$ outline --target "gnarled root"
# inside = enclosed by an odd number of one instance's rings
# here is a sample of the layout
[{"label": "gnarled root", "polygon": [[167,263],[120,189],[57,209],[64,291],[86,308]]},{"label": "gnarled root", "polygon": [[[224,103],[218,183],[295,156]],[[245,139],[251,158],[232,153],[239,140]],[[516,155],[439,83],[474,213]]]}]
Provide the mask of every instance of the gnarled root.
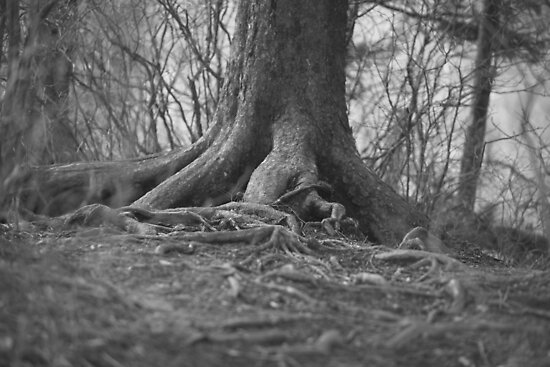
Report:
[{"label": "gnarled root", "polygon": [[[258,227],[263,230],[260,234],[265,235],[269,233],[265,229],[272,230],[269,234],[269,239],[264,243],[254,248],[249,256],[239,264],[243,265],[247,265],[255,259],[259,253],[268,249],[272,248],[280,250],[287,254],[298,253],[311,254],[313,251],[306,245],[307,241],[306,239],[280,226],[269,226],[267,227]],[[254,246],[259,242],[258,236],[252,238]]]},{"label": "gnarled root", "polygon": [[178,242],[165,243],[158,246],[155,252],[159,254],[167,254],[172,252],[189,253],[194,243],[223,245],[233,243],[247,243],[253,247],[249,256],[238,265],[244,266],[250,264],[262,252],[271,248],[282,251],[286,254],[300,253],[309,254],[314,253],[307,245],[307,240],[284,227],[277,225],[265,225],[258,227],[234,231],[201,232],[185,233],[176,236]]},{"label": "gnarled root", "polygon": [[421,281],[431,277],[443,266],[443,270],[448,271],[463,269],[466,267],[463,263],[444,254],[435,253],[419,250],[412,250],[396,249],[388,252],[379,253],[374,256],[377,259],[385,261],[412,261],[416,260],[416,262],[409,266],[411,267],[409,268],[416,269],[426,265],[431,265],[428,271],[417,280]]},{"label": "gnarled root", "polygon": [[[237,222],[252,225],[265,225],[265,223],[283,225],[288,226],[292,231],[299,233],[300,227],[296,218],[292,215],[264,205],[249,203],[242,203],[232,202],[216,207],[194,207],[159,210],[151,210],[139,207],[128,206],[116,209],[100,204],[94,204],[88,205],[60,218],[66,227],[79,226],[95,227],[106,226],[118,228],[133,233],[146,234],[185,229],[189,227],[193,229],[215,231],[213,223],[226,221],[237,227]],[[141,229],[148,228],[146,233],[141,232],[135,228],[137,222],[143,225]]]},{"label": "gnarled root", "polygon": [[405,249],[414,249],[449,255],[453,253],[440,239],[423,227],[416,227],[410,231],[406,234],[401,242],[398,246],[398,248]]},{"label": "gnarled root", "polygon": [[[126,207],[115,209],[99,204],[86,206],[67,216],[64,222],[66,226],[82,225],[95,227],[108,226],[138,234],[149,235],[159,232],[167,232],[170,228],[174,229],[179,226],[196,225],[208,228],[211,232],[200,231],[190,232],[174,232],[170,237],[178,242],[170,241],[157,247],[156,252],[160,254],[166,254],[171,252],[192,253],[192,243],[222,244],[239,243],[247,243],[255,247],[242,264],[250,263],[257,254],[270,248],[280,250],[287,254],[298,253],[310,254],[314,252],[307,246],[307,240],[295,232],[293,226],[298,225],[292,221],[292,216],[269,207],[257,204],[235,203],[230,203],[223,206],[214,208],[184,208],[155,211],[132,207]],[[218,231],[212,226],[211,221],[218,220],[222,215],[236,214],[230,210],[241,209],[248,213],[262,214],[278,222],[284,221],[291,229],[278,225],[265,224],[251,228],[238,230]]]}]

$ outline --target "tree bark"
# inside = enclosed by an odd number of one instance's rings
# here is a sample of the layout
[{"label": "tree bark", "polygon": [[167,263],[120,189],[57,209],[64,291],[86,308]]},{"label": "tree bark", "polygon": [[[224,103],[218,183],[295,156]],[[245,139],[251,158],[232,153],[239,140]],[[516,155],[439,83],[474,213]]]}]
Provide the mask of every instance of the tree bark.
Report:
[{"label": "tree bark", "polygon": [[[233,193],[245,187],[244,200],[252,203],[271,204],[288,191],[305,189],[288,204],[303,219],[321,219],[330,215],[342,204],[349,215],[359,221],[360,229],[374,241],[396,244],[412,227],[427,224],[427,218],[417,211],[365,166],[356,149],[346,114],[345,95],[345,73],[347,2],[339,0],[252,0],[240,2],[231,58],[228,68],[222,96],[215,117],[215,124],[199,142],[201,146],[191,154],[172,153],[154,158],[141,166],[141,176],[136,175],[131,163],[110,163],[119,166],[122,188],[128,183],[142,187],[160,172],[166,175],[170,164],[177,171],[138,199],[132,205],[161,209],[179,206],[204,205],[228,201]],[[62,179],[71,168],[67,166],[51,169],[38,169],[33,173],[41,175],[40,186],[50,186]],[[87,185],[85,191],[100,189],[113,181],[112,170],[103,168],[105,173],[95,186]],[[81,183],[89,176],[83,164],[75,175]],[[324,181],[330,185],[332,193],[317,189]],[[169,160],[176,154],[181,154],[176,164]]]},{"label": "tree bark", "polygon": [[477,186],[483,159],[485,137],[490,97],[495,73],[493,62],[494,38],[499,26],[499,0],[484,0],[481,14],[480,14],[477,45],[477,53],[475,61],[472,112],[471,123],[466,132],[459,181],[458,194],[461,207],[468,213],[473,213],[475,205]]}]

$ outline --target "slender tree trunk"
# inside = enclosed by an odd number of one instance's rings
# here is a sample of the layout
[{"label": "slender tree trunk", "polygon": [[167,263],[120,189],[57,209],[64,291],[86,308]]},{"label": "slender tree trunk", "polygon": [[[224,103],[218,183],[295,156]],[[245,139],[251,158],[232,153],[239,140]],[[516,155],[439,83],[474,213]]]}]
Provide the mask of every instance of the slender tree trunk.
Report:
[{"label": "slender tree trunk", "polygon": [[489,103],[495,72],[493,64],[494,36],[498,30],[499,24],[499,0],[484,0],[482,10],[480,14],[477,47],[477,54],[475,62],[472,111],[472,118],[471,123],[466,132],[465,141],[461,165],[458,194],[461,205],[466,211],[472,213],[475,205],[477,186],[483,159],[485,136],[488,114]]},{"label": "slender tree trunk", "polygon": [[[347,119],[345,99],[345,74],[347,2],[340,0],[251,0],[240,2],[231,58],[221,98],[214,119],[215,123],[192,148],[141,160],[95,164],[93,170],[86,164],[41,168],[33,171],[34,181],[51,201],[51,196],[76,193],[81,202],[102,201],[114,205],[106,193],[125,198],[114,203],[122,205],[163,179],[161,183],[135,201],[133,205],[163,209],[171,207],[216,204],[228,201],[237,190],[245,190],[244,200],[255,203],[270,204],[289,191],[300,192],[287,204],[304,219],[333,217],[343,205],[348,214],[358,220],[360,227],[372,240],[387,243],[396,243],[413,227],[427,224],[427,218],[417,211],[364,165],[357,151]],[[118,195],[126,187],[132,188],[132,195]],[[73,182],[63,190],[58,189],[67,182]]]},{"label": "slender tree trunk", "polygon": [[73,47],[72,42],[71,29],[66,29],[68,21],[63,22],[57,18],[76,19],[76,3],[66,0],[57,2],[57,9],[47,10],[46,5],[35,3],[33,13],[34,19],[31,37],[36,39],[37,48],[33,67],[37,78],[38,102],[41,107],[41,115],[46,132],[44,136],[45,146],[39,164],[46,164],[66,162],[74,162],[78,157],[78,143],[75,136],[74,125],[68,117],[69,107],[69,91],[72,75],[71,51]]}]

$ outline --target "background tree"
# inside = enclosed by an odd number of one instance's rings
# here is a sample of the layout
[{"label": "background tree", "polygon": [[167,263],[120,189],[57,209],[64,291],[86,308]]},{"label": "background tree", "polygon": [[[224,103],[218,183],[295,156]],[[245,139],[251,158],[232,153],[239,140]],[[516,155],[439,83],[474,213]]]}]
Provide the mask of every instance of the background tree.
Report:
[{"label": "background tree", "polygon": [[471,122],[465,134],[465,140],[460,169],[458,197],[461,205],[467,212],[474,212],[474,208],[478,181],[483,160],[483,154],[490,96],[492,91],[492,84],[495,77],[495,72],[493,55],[495,47],[495,38],[498,30],[501,26],[499,13],[501,5],[498,0],[483,0],[477,22],[478,26],[477,49],[475,63]]},{"label": "background tree", "polygon": [[[435,218],[454,218],[447,210],[456,207],[459,186],[466,182],[481,185],[482,201],[477,202],[477,211],[492,205],[486,199],[501,201],[504,196],[496,193],[502,191],[514,208],[524,207],[529,201],[527,196],[520,202],[511,197],[511,183],[526,181],[505,180],[500,170],[510,166],[500,154],[498,164],[493,157],[485,161],[491,164],[481,171],[481,180],[466,180],[469,175],[460,175],[461,163],[473,150],[464,146],[464,139],[480,141],[482,152],[514,138],[515,133],[495,137],[495,132],[509,130],[501,119],[493,120],[491,115],[495,113],[495,105],[486,104],[486,117],[491,135],[490,141],[485,138],[485,129],[475,130],[482,135],[471,137],[466,129],[472,120],[468,113],[476,102],[474,80],[481,74],[475,64],[480,13],[477,3],[467,1],[439,2],[399,2],[386,1],[373,4],[364,2],[355,31],[349,78],[350,91],[350,117],[359,137],[359,147],[365,160],[392,186]],[[534,85],[525,86],[517,67],[538,68],[543,70],[548,50],[548,33],[543,25],[547,6],[540,3],[505,1],[499,9],[499,25],[490,39],[493,48],[488,76],[494,80],[488,93],[498,96],[503,92],[513,96],[524,88],[544,93],[544,77],[538,79]],[[499,210],[498,223],[516,223],[507,218],[511,210]],[[524,219],[521,225],[534,219],[532,210]],[[481,168],[481,160],[476,165]]]},{"label": "background tree", "polygon": [[[510,1],[483,1],[478,17],[474,21],[478,28],[477,49],[475,64],[472,109],[472,121],[466,132],[464,150],[461,163],[459,190],[460,202],[467,211],[474,212],[476,193],[485,146],[485,135],[488,117],[489,99],[493,90],[492,83],[497,74],[496,64],[498,60],[524,60],[530,64],[539,63],[548,47],[548,36],[544,30],[540,29],[532,14],[540,15],[540,5],[531,2],[521,3]],[[526,26],[525,21],[533,20],[530,26]]]},{"label": "background tree", "polygon": [[68,1],[55,1],[44,4],[32,1],[27,4],[11,0],[2,4],[6,11],[3,15],[4,31],[7,41],[7,56],[5,60],[7,72],[6,86],[0,109],[0,134],[3,138],[0,155],[1,177],[8,178],[18,172],[19,164],[45,164],[72,161],[77,157],[77,144],[72,126],[68,122],[68,96],[72,66],[70,59],[71,40],[67,37],[61,37],[71,25],[75,15],[73,4]]},{"label": "background tree", "polygon": [[462,71],[466,51],[454,44],[447,42],[445,35],[437,33],[432,21],[406,16],[391,9],[379,7],[371,10],[357,26],[353,47],[360,52],[353,51],[356,57],[348,69],[360,76],[350,79],[351,92],[349,101],[352,121],[357,128],[360,150],[363,158],[384,180],[407,198],[429,212],[446,199],[456,176],[453,171],[460,146],[456,138],[460,131],[460,103],[468,97],[469,91],[465,84],[466,76]]}]

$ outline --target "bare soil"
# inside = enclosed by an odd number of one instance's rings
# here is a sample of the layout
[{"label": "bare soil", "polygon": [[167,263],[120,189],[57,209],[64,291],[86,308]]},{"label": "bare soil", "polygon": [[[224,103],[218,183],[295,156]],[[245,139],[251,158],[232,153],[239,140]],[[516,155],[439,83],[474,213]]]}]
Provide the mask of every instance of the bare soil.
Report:
[{"label": "bare soil", "polygon": [[[273,245],[256,252],[259,243],[179,243],[177,232],[158,235],[134,235],[108,227],[74,229],[62,231],[29,227],[17,229],[2,224],[0,235],[0,366],[290,366],[507,366],[550,366],[550,271],[508,266],[470,247],[460,248],[456,257],[463,265],[451,264],[428,257],[418,264],[419,259],[379,254],[396,254],[389,248],[372,245],[351,234],[326,235],[319,224],[307,224],[304,236],[318,240],[304,245],[314,250],[306,254]],[[158,251],[158,245],[175,244],[176,251]]]}]

